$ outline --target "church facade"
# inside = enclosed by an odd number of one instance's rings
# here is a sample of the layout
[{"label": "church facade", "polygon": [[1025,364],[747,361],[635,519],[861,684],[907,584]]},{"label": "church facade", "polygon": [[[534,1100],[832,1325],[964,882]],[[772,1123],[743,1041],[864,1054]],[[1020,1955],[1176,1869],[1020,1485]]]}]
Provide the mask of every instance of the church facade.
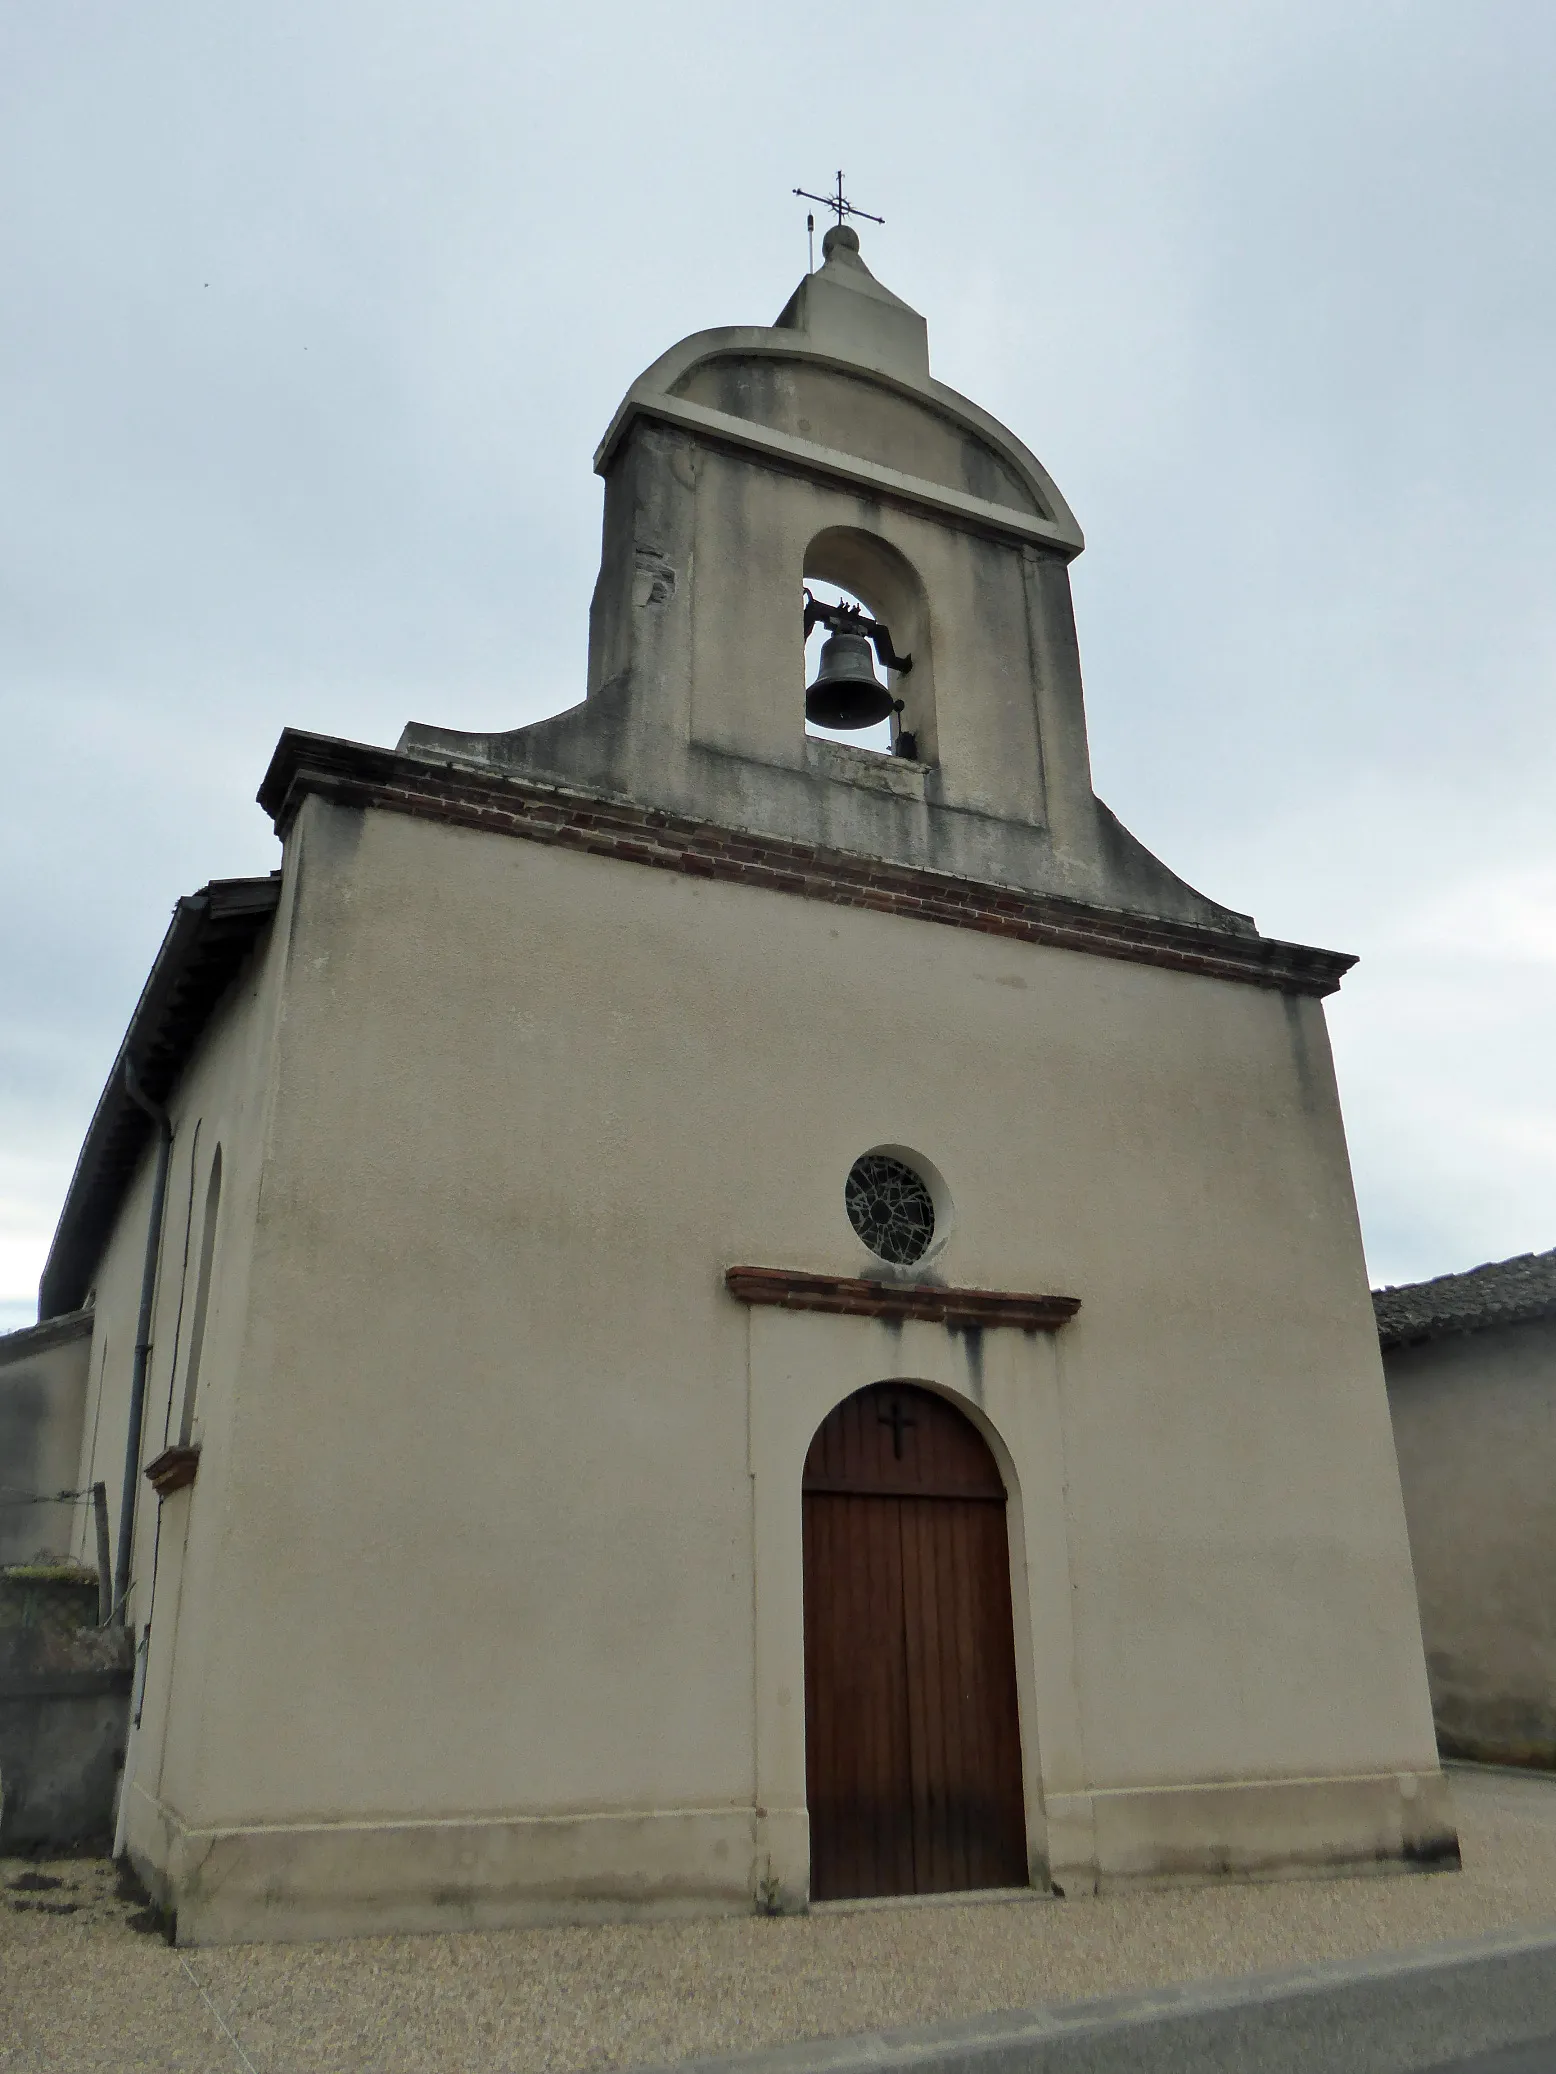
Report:
[{"label": "church facade", "polygon": [[[606,501],[586,700],[553,720],[498,736],[412,724],[393,751],[288,731],[260,788],[284,848],[276,876],[214,883],[180,905],[90,1129],[42,1284],[43,1316],[93,1309],[80,1476],[139,1494],[114,1520],[140,1663],[119,1838],[189,1942],[764,1908],[840,1897],[1441,1866],[1458,1852],[1435,1747],[1397,1469],[1322,1006],[1350,960],[1273,940],[1171,875],[1093,796],[1068,571],[1082,537],[1057,488],[1013,434],[930,376],[924,323],[868,273],[848,229],[774,323],[683,340],[629,391],[597,455]],[[832,689],[881,693],[892,747],[870,751],[805,732],[805,633],[833,587]]]}]

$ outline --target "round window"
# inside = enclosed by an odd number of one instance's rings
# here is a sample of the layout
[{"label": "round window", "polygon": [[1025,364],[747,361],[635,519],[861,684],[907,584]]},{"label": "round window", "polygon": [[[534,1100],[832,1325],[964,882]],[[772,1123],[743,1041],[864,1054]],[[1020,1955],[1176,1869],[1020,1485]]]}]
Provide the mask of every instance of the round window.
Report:
[{"label": "round window", "polygon": [[845,1205],[852,1226],[865,1245],[887,1262],[904,1267],[920,1259],[931,1245],[935,1231],[935,1207],[929,1188],[918,1172],[890,1154],[876,1152],[865,1155],[855,1162],[845,1183]]}]

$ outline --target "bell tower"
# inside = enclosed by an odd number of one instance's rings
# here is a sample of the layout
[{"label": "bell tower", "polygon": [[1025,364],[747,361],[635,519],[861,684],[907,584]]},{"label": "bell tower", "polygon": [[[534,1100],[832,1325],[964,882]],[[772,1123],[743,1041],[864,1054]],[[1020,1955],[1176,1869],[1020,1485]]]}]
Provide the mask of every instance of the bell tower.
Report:
[{"label": "bell tower", "polygon": [[[1074,516],[1040,462],[1007,428],[931,375],[926,321],[870,273],[853,226],[841,221],[825,233],[822,266],[804,277],[772,325],[706,330],[671,347],[628,390],[594,456],[605,486],[602,560],[592,606],[586,699],[561,716],[506,733],[479,735],[411,724],[402,751],[525,773],[793,841],[1100,905],[1251,933],[1252,922],[1196,894],[1131,837],[1092,793],[1068,565],[1084,544]],[[820,622],[829,635],[810,716],[844,728],[892,718],[891,756],[806,736],[805,639]],[[836,585],[863,607],[841,614],[810,587]]]}]

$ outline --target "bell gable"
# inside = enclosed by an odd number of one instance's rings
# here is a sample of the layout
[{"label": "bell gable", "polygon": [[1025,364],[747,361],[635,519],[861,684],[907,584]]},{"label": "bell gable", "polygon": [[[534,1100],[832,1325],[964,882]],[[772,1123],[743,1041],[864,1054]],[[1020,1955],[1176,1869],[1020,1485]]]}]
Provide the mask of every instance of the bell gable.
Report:
[{"label": "bell gable", "polygon": [[[1251,922],[1190,889],[1123,830],[1093,794],[1068,569],[1084,538],[1059,489],[1029,450],[995,419],[930,375],[925,320],[873,278],[846,226],[827,232],[824,265],[803,280],[773,326],[703,331],[670,348],[627,391],[594,458],[606,488],[601,561],[592,604],[587,692],[582,704],[536,725],[485,735],[411,724],[400,749],[600,789],[627,800],[784,840],[1249,934]],[[912,669],[893,669],[871,697],[863,652],[849,663],[850,683],[865,695],[822,700],[851,727],[890,710],[895,758],[806,735],[806,586],[845,590]]]}]

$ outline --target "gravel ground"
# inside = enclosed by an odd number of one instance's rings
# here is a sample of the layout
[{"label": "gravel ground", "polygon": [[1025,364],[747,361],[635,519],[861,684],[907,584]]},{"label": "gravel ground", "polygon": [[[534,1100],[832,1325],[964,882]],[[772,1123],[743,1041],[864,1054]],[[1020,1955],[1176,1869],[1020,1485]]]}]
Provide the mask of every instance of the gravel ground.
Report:
[{"label": "gravel ground", "polygon": [[169,1950],[145,1907],[103,1860],[0,1862],[0,2068],[11,2074],[208,2070],[210,2074],[428,2074],[565,2074],[1085,1997],[1212,1975],[1235,1975],[1556,1920],[1556,1779],[1454,1770],[1464,1865],[1462,1873],[1206,1887],[1097,1898],[827,1911],[803,1920],[761,1918],[357,1940],[332,1944]]}]

